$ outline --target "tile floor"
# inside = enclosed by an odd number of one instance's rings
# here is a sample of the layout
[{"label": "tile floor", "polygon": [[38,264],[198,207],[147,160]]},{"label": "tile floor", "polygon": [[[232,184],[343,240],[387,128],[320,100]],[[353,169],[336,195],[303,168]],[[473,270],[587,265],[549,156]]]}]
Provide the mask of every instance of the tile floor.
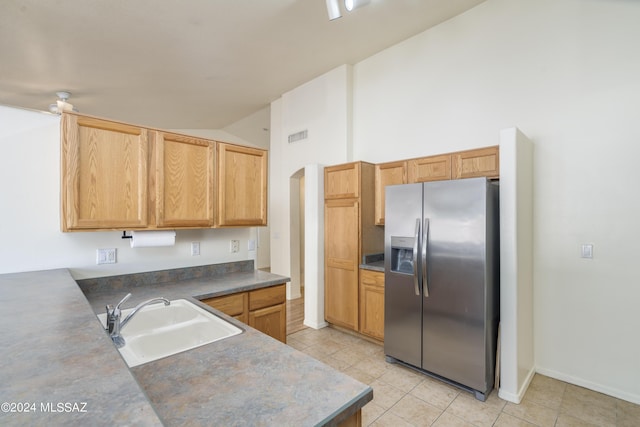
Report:
[{"label": "tile floor", "polygon": [[498,426],[502,427],[541,426],[571,427],[576,426],[605,426],[640,427],[640,406],[540,375],[535,376],[521,404],[517,405],[499,399],[495,390],[484,403],[478,401],[469,393],[423,375],[402,366],[386,363],[382,346],[370,342],[332,328],[317,330],[307,328],[288,335],[287,344],[371,386],[374,391],[374,399],[363,408],[363,425],[399,427],[406,426]]}]

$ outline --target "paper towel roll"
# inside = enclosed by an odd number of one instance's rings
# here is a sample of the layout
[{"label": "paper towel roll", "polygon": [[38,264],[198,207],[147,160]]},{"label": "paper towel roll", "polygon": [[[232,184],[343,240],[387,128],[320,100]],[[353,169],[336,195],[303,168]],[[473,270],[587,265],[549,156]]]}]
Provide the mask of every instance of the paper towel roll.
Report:
[{"label": "paper towel roll", "polygon": [[168,231],[132,231],[131,234],[132,238],[130,240],[131,248],[148,247],[152,247],[171,246],[175,245],[175,238],[176,234],[174,230]]}]

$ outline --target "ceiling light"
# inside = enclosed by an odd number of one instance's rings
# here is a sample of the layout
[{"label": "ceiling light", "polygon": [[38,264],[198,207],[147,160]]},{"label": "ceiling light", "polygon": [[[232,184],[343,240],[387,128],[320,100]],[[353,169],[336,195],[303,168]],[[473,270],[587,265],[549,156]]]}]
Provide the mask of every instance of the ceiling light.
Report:
[{"label": "ceiling light", "polygon": [[370,3],[370,0],[345,0],[344,3],[347,11],[351,11],[355,9]]},{"label": "ceiling light", "polygon": [[60,114],[65,111],[73,111],[77,112],[78,110],[71,104],[67,101],[72,93],[64,91],[55,92],[59,99],[56,102],[49,105],[49,112],[56,114]]},{"label": "ceiling light", "polygon": [[334,20],[340,18],[341,16],[338,0],[326,0],[326,5],[329,18],[329,20]]}]

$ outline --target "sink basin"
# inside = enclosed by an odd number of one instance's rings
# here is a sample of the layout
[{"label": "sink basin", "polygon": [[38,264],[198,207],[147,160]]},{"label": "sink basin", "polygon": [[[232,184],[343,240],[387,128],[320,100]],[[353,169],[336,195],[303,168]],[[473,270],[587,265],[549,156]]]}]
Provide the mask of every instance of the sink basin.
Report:
[{"label": "sink basin", "polygon": [[[214,342],[242,333],[240,328],[184,299],[172,300],[170,305],[166,306],[162,303],[148,305],[139,310],[120,333],[125,340],[125,345],[118,349],[129,366],[132,367]],[[106,326],[106,312],[98,315],[99,320]],[[126,317],[133,309],[122,310],[122,319]]]}]

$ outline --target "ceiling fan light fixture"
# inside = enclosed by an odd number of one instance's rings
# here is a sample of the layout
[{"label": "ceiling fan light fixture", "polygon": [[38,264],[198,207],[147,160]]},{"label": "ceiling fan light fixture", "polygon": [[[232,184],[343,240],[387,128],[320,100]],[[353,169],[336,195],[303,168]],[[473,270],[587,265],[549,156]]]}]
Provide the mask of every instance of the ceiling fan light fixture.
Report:
[{"label": "ceiling fan light fixture", "polygon": [[72,96],[70,92],[63,91],[55,92],[59,99],[56,102],[49,105],[49,111],[54,114],[60,114],[66,111],[73,111],[78,112],[78,110],[70,103],[66,101]]},{"label": "ceiling fan light fixture", "polygon": [[344,3],[346,10],[350,12],[351,11],[358,8],[366,5],[370,3],[370,0],[345,0]]}]

